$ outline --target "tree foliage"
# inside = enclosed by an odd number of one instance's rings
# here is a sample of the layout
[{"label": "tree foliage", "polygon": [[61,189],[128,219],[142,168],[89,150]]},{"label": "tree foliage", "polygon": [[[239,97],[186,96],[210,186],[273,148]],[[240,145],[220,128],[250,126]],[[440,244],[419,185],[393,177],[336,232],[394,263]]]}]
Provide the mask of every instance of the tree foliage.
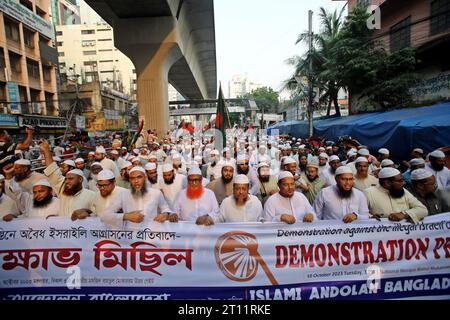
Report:
[{"label": "tree foliage", "polygon": [[265,112],[277,112],[279,104],[279,93],[271,88],[265,86],[256,89],[239,97],[239,98],[246,99],[254,100],[261,111],[262,107]]}]

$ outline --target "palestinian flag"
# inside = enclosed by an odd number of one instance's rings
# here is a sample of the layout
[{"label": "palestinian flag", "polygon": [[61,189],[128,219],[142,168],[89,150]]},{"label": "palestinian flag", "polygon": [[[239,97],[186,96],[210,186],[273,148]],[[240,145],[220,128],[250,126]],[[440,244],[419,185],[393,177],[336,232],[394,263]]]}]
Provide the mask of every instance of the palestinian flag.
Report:
[{"label": "palestinian flag", "polygon": [[218,102],[216,115],[215,124],[215,128],[220,131],[221,131],[223,139],[223,147],[226,147],[226,128],[230,128],[230,124],[228,120],[228,112],[223,96],[222,90],[220,84],[219,91]]}]

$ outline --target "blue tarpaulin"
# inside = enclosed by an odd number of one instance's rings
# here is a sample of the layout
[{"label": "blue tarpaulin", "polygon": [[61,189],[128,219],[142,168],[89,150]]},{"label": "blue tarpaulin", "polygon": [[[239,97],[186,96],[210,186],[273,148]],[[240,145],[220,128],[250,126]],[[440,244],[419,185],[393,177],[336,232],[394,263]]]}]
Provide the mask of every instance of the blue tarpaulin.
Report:
[{"label": "blue tarpaulin", "polygon": [[[421,107],[402,109],[386,112],[379,112],[343,117],[314,120],[314,135],[321,138],[334,141],[340,136],[348,135],[369,147],[372,154],[376,154],[377,150],[382,147],[388,148],[391,152],[391,159],[408,159],[412,148],[422,148],[426,153],[441,147],[450,145],[450,102],[426,107]],[[289,134],[298,138],[308,137],[308,121],[290,121],[276,124],[268,129],[269,134],[272,129],[278,129],[280,134]]]}]

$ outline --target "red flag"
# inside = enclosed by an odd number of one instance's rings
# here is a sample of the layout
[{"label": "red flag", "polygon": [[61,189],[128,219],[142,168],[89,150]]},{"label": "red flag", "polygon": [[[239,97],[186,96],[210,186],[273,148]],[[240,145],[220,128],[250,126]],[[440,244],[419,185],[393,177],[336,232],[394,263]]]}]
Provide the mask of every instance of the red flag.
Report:
[{"label": "red flag", "polygon": [[186,130],[185,120],[183,118],[182,123],[181,129],[182,128],[184,130]]},{"label": "red flag", "polygon": [[187,130],[191,133],[193,133],[195,130],[191,123],[188,123]]},{"label": "red flag", "polygon": [[248,129],[249,130],[253,130],[252,124],[250,122]]}]

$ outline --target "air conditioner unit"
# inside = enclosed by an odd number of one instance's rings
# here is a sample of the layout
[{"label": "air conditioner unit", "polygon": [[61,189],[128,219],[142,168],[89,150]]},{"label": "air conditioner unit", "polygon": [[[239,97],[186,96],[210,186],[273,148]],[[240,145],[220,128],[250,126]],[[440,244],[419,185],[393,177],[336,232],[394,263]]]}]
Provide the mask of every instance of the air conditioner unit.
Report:
[{"label": "air conditioner unit", "polygon": [[40,114],[41,112],[41,104],[37,102],[32,102],[32,113],[36,114]]}]

